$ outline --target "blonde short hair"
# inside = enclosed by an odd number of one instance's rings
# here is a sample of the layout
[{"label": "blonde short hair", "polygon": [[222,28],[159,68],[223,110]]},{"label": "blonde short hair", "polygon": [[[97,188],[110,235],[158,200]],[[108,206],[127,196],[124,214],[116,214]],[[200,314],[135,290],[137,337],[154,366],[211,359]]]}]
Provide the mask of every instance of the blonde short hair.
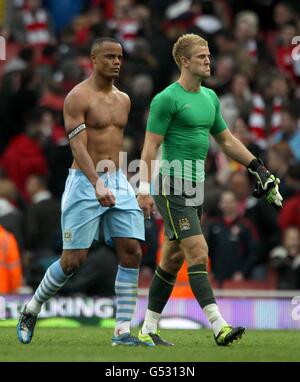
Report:
[{"label": "blonde short hair", "polygon": [[239,12],[236,16],[236,21],[235,19],[236,24],[242,23],[246,23],[250,29],[252,34],[255,35],[257,34],[259,26],[259,20],[258,16],[252,11],[246,10]]},{"label": "blonde short hair", "polygon": [[172,51],[173,57],[175,61],[179,68],[181,68],[181,60],[180,62],[181,57],[189,57],[191,49],[194,45],[208,46],[208,44],[206,40],[198,35],[194,34],[185,34],[181,36],[180,36],[174,45]]}]

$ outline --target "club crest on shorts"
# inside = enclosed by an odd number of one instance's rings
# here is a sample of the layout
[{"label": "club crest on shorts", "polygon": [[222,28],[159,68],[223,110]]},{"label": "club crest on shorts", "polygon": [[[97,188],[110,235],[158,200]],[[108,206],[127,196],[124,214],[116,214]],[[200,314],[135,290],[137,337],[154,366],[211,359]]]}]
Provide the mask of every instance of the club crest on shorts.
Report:
[{"label": "club crest on shorts", "polygon": [[71,230],[65,230],[63,236],[64,234],[64,241],[67,242],[71,242],[72,240],[72,234]]},{"label": "club crest on shorts", "polygon": [[179,227],[181,231],[185,231],[190,229],[190,224],[188,220],[188,218],[182,218],[180,219],[179,220]]}]

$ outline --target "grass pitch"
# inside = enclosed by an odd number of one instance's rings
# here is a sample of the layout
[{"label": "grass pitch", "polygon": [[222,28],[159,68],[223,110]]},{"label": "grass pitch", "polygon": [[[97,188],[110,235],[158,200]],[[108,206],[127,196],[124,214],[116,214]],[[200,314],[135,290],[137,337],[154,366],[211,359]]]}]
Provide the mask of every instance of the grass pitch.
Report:
[{"label": "grass pitch", "polygon": [[[112,330],[94,327],[86,327],[65,329],[55,328],[37,328],[31,345],[20,344],[17,339],[16,330],[12,328],[0,328],[0,361],[11,362],[9,361],[54,362],[66,361],[65,362],[77,361],[86,362],[91,361],[102,362],[106,361],[117,362],[125,361],[130,362],[178,362],[182,361],[189,362],[220,362],[251,361],[255,362],[266,361],[300,361],[300,331],[268,331],[248,330],[241,340],[227,347],[217,347],[212,337],[212,331],[207,329],[195,330],[163,330],[162,334],[167,339],[175,343],[175,347],[162,347],[148,348],[140,347],[132,348],[111,346],[111,340]],[[137,334],[137,329],[133,329],[133,334]]]}]

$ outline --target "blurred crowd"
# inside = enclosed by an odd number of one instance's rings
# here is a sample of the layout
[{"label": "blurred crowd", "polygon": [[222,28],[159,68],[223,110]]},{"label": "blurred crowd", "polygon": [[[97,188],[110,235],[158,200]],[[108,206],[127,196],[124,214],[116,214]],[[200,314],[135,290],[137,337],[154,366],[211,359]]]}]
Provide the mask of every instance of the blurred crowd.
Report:
[{"label": "blurred crowd", "polygon": [[[203,228],[209,244],[211,275],[221,288],[225,280],[268,280],[271,274],[277,275],[273,287],[281,289],[296,289],[300,287],[300,118],[300,50],[295,37],[300,35],[300,1],[254,0],[250,1],[224,0],[71,0],[1,0],[0,5],[0,35],[6,39],[6,59],[0,62],[0,293],[23,292],[27,287],[36,288],[48,266],[60,256],[62,247],[60,225],[60,200],[72,157],[65,134],[62,113],[64,98],[73,86],[88,76],[92,69],[89,54],[91,43],[96,37],[109,36],[117,38],[123,44],[124,58],[121,74],[116,85],[131,96],[132,108],[125,134],[124,149],[128,154],[128,161],[140,158],[150,101],[155,94],[178,78],[178,70],[172,58],[172,47],[177,38],[184,33],[197,33],[208,40],[211,54],[212,76],[202,84],[214,90],[220,98],[223,116],[233,134],[245,144],[253,154],[261,157],[269,170],[281,179],[280,190],[285,200],[282,211],[273,210],[266,201],[252,198],[253,181],[245,169],[225,156],[212,140],[206,164],[206,177]],[[113,281],[118,263],[114,251],[100,242],[92,248],[86,264],[65,288],[64,293],[113,294]],[[159,237],[163,228],[160,216],[156,214],[152,220],[146,223],[146,241],[143,245],[144,253],[141,276],[150,277],[155,267],[160,245]]]}]

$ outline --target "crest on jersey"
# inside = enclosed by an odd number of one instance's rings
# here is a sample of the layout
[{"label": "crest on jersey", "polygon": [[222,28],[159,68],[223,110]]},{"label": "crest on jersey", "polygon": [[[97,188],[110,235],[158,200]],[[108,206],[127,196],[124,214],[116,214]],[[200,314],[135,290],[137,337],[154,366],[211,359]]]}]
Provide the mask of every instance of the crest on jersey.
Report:
[{"label": "crest on jersey", "polygon": [[181,231],[185,231],[190,229],[190,224],[187,218],[183,218],[179,219],[179,227]]},{"label": "crest on jersey", "polygon": [[67,242],[71,242],[72,240],[72,234],[71,230],[68,230],[64,231],[64,241]]}]

